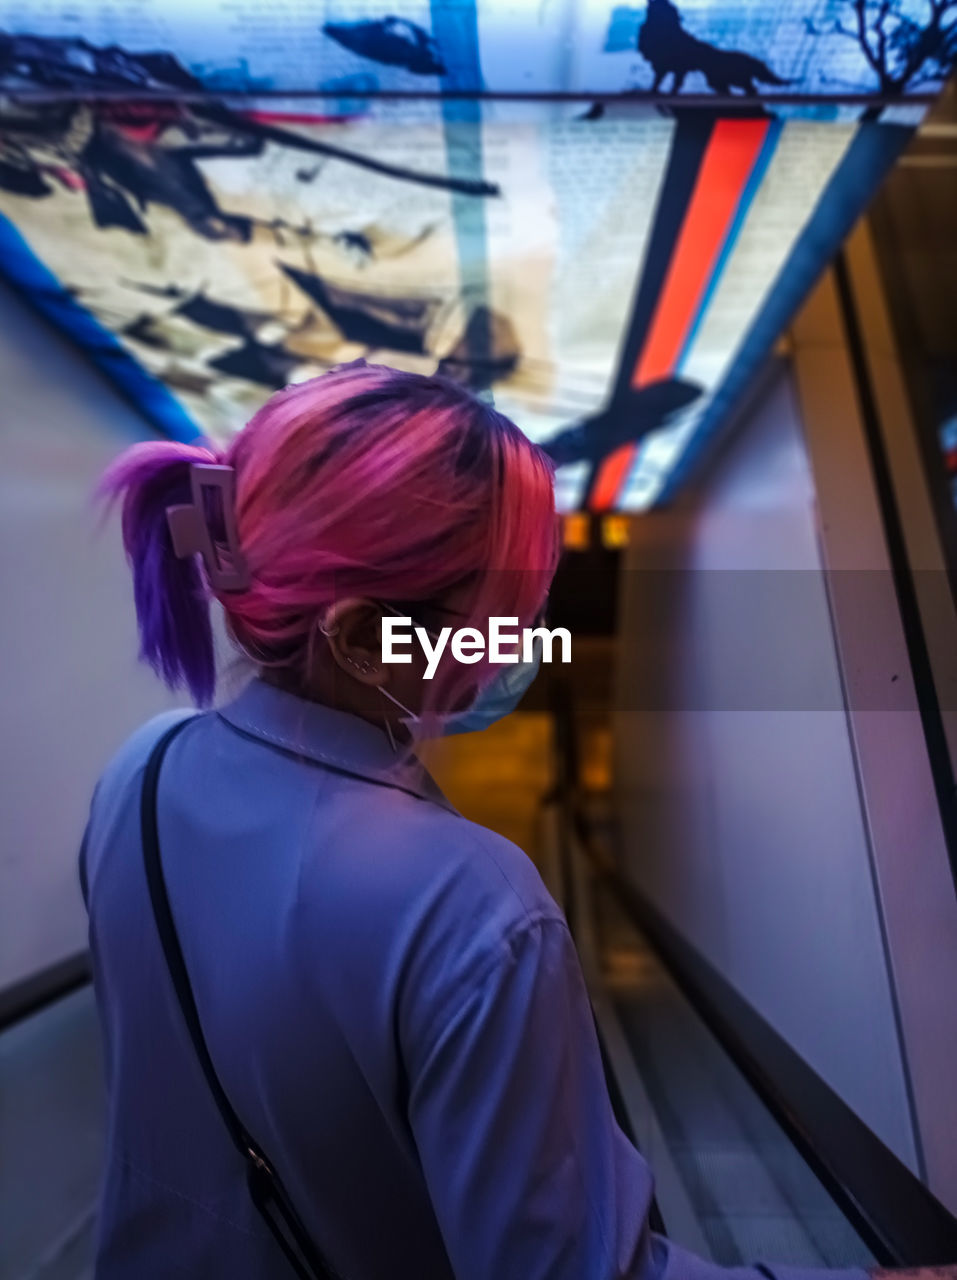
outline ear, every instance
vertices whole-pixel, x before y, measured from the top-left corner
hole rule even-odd
[[[348,598],[337,601],[327,610],[321,629],[333,658],[339,667],[359,683],[372,687],[380,687],[387,682],[387,673],[382,662],[381,637],[381,609],[370,599]]]

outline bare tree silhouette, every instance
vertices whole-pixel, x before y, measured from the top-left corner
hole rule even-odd
[[[905,11],[905,0],[847,0],[847,19],[837,18],[830,26],[819,27],[807,20],[807,29],[817,35],[837,34],[851,39],[857,44],[867,63],[876,76],[880,95],[891,97],[946,79],[957,62],[957,0],[925,0],[926,22],[922,24]]]

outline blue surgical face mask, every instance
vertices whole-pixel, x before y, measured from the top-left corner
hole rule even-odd
[[[478,695],[474,702],[464,711],[445,717],[442,729],[443,736],[480,731],[485,729],[510,714],[517,706],[539,672],[542,659],[543,643],[540,637],[536,637],[533,643],[533,654],[530,660],[507,665]]]
[[[399,719],[413,740],[420,740],[425,736],[447,736],[484,730],[511,713],[516,707],[540,670],[543,643],[537,638],[534,643],[533,658],[529,661],[510,664],[481,691],[471,705],[461,712],[437,714],[427,718],[417,715],[380,685],[379,692],[406,714]],[[425,731],[426,722],[431,727]]]
[[[437,714],[428,717],[429,730],[425,733],[426,718],[413,712],[383,687],[379,687],[379,693],[406,713],[400,720],[413,740],[420,740],[425,736],[447,736],[484,730],[513,712],[540,671],[544,645],[540,636],[533,639],[532,657],[528,660],[507,664],[479,694],[469,706],[460,712]],[[389,611],[398,615],[399,611],[384,602],[379,603]],[[436,633],[428,632],[434,639]]]

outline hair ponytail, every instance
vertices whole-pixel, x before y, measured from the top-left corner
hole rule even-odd
[[[140,655],[172,689],[185,684],[199,706],[210,704],[216,683],[209,591],[196,555],[180,559],[174,554],[166,513],[168,506],[190,502],[190,463],[218,461],[210,449],[170,442],[149,442],[131,446],[109,467],[98,486],[97,495],[111,504],[122,498],[122,533],[125,550],[133,571],[135,604],[140,638]]]

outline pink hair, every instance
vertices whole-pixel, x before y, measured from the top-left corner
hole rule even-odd
[[[234,440],[221,459],[235,467],[239,541],[252,578],[247,590],[219,594],[231,631],[243,649],[267,664],[302,667],[319,620],[334,600],[355,596],[387,601],[436,601],[452,587],[469,584],[469,617],[456,622],[486,630],[489,616],[516,616],[520,626],[531,624],[541,607],[557,562],[559,545],[551,462],[512,422],[450,380],[357,362],[275,393]],[[206,583],[195,560],[174,559],[165,522],[165,506],[188,499],[189,461],[216,456],[189,446],[153,443],[133,446],[110,467],[100,489],[109,496],[123,495],[124,542],[132,562],[143,655],[171,685],[186,683],[199,703],[210,701],[215,680]],[[467,685],[486,682],[490,668],[453,663],[435,700],[451,706]]]

